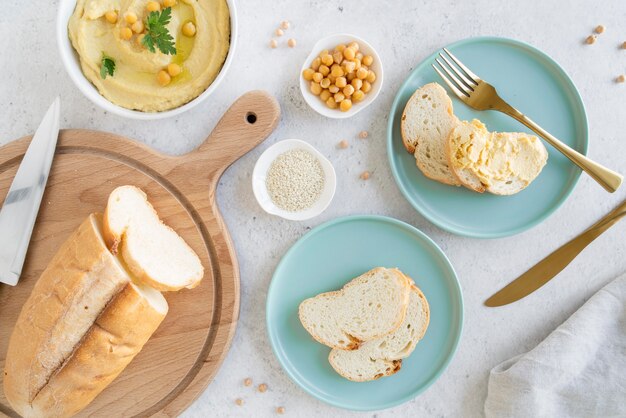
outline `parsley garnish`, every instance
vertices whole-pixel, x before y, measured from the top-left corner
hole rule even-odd
[[[147,47],[150,52],[156,53],[155,45],[163,54],[176,55],[176,49],[174,45],[174,40],[170,34],[166,26],[171,21],[171,7],[167,7],[160,11],[154,11],[150,12],[146,20],[146,33],[142,40],[142,44]]]
[[[106,56],[103,52],[101,63],[100,71],[100,75],[102,79],[106,79],[107,75],[113,76],[115,71],[116,67],[115,61],[110,57]]]

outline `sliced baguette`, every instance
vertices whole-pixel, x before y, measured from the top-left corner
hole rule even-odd
[[[409,356],[423,337],[429,325],[430,313],[428,302],[420,289],[412,284],[409,302],[405,318],[400,327],[394,332],[379,339],[366,342],[357,350],[350,351],[333,349],[329,356],[329,361],[333,368],[342,376],[350,380],[358,382],[369,381],[394,374],[400,370],[403,359]]]
[[[204,274],[203,266],[197,255],[177,233],[161,221],[142,190],[133,186],[122,186],[115,189],[110,195],[104,216],[104,238],[113,253],[120,253],[128,268],[139,281],[162,291],[175,291],[184,288],[193,288],[199,284]]]
[[[425,176],[449,185],[460,185],[459,181],[451,171],[445,149],[445,144],[452,129],[459,123],[458,118],[453,113],[452,102],[444,89],[438,83],[429,83],[416,90],[407,103],[401,118],[401,132],[403,143],[408,152],[414,154],[417,166]]]
[[[470,122],[463,121],[456,126],[451,132],[446,143],[446,153],[449,159],[450,166],[454,174],[459,180],[462,185],[471,190],[482,193],[487,189],[472,169],[472,165],[480,159],[480,154],[484,148],[490,134],[483,123],[475,119]]]
[[[480,121],[475,120],[471,122],[463,122],[451,132],[447,145],[447,151],[451,166],[455,174],[467,188],[480,192],[486,191],[499,195],[511,195],[519,192],[529,185],[540,173],[547,161],[548,153],[542,142],[535,136],[523,133],[493,132],[489,133]]]
[[[299,307],[299,317],[303,326],[317,341],[330,347],[342,350],[356,350],[363,342],[382,337],[396,330],[404,319],[410,295],[411,283],[399,270],[379,267],[371,270],[352,280],[340,290],[321,294],[303,301]]]
[[[111,382],[137,354],[162,321],[168,309],[167,302],[157,290],[141,289],[131,283],[131,279],[121,263],[109,252],[101,235],[101,217],[91,214],[59,249],[39,279],[22,309],[10,339],[6,357],[3,383],[5,396],[15,411],[25,417],[70,416],[81,410]]]

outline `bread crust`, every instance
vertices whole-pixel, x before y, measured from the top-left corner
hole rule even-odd
[[[11,406],[22,416],[70,416],[85,407],[127,365],[163,319],[164,314],[154,315],[142,305],[148,303],[135,290],[126,271],[108,250],[100,234],[101,218],[92,213],[59,249],[42,274],[21,311],[10,339],[4,369],[4,393]],[[135,352],[128,350],[124,353],[114,348],[118,339],[130,348],[139,347]],[[130,331],[122,327],[136,329]]]

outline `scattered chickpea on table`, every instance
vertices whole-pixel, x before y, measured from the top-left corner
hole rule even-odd
[[[246,378],[243,383],[245,384],[243,385],[248,387],[252,385],[252,383],[253,383],[251,378]]]
[[[266,392],[268,388],[267,384],[263,383],[258,386],[258,391],[262,393]]]
[[[372,86],[376,79],[376,74],[370,68],[375,59],[370,55],[363,55],[357,42],[352,42],[346,45],[338,44],[333,51],[324,50],[314,59],[309,68],[305,69],[302,74],[304,80],[310,82],[310,91],[321,99],[331,109],[339,109],[346,112],[352,108],[353,104],[362,101],[371,90]]]
[[[364,139],[366,139],[368,137],[369,133],[366,131],[364,130],[359,133],[359,138]]]
[[[364,171],[360,176],[361,179],[364,180],[368,180],[370,178],[370,174],[369,171]]]
[[[338,147],[341,149],[347,149],[349,145],[348,141],[347,140],[343,140],[339,142]]]
[[[276,412],[277,414],[281,414],[281,415],[285,413],[285,408],[281,406],[276,408]]]
[[[238,397],[235,401],[235,404],[239,406],[242,406],[244,403],[243,399],[239,398]]]

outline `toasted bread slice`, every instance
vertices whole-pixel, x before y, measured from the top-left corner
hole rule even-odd
[[[404,320],[409,299],[411,283],[399,270],[379,267],[371,270],[352,280],[340,290],[321,294],[303,301],[299,307],[299,317],[303,326],[317,341],[330,347],[342,350],[356,350],[363,342],[382,337],[396,330]]]
[[[204,274],[204,269],[198,256],[176,232],[161,221],[142,190],[133,186],[122,186],[115,189],[109,197],[104,217],[103,234],[109,248],[115,254],[119,253],[129,269],[140,282],[162,291],[175,291],[184,288],[193,288],[199,284]]]
[[[404,321],[396,331],[379,339],[366,342],[358,349],[353,351],[339,350],[333,349],[329,356],[329,362],[338,373],[349,380],[360,382],[374,380],[384,376],[391,376],[400,370],[403,359],[409,356],[423,337],[429,325],[430,313],[428,302],[420,289],[413,285],[411,289],[409,303]]]
[[[471,190],[482,193],[487,189],[472,169],[474,163],[479,160],[480,154],[484,148],[490,134],[483,123],[475,119],[470,122],[463,121],[456,126],[451,132],[446,143],[446,153],[449,159],[450,166],[454,174],[459,180],[461,184]]]
[[[414,154],[417,166],[425,176],[443,183],[453,185],[460,185],[459,181],[451,171],[445,149],[446,142],[451,131],[459,122],[458,118],[453,114],[452,102],[443,87],[436,83],[429,83],[416,90],[407,103],[401,118],[401,132],[403,143],[408,152]]]

